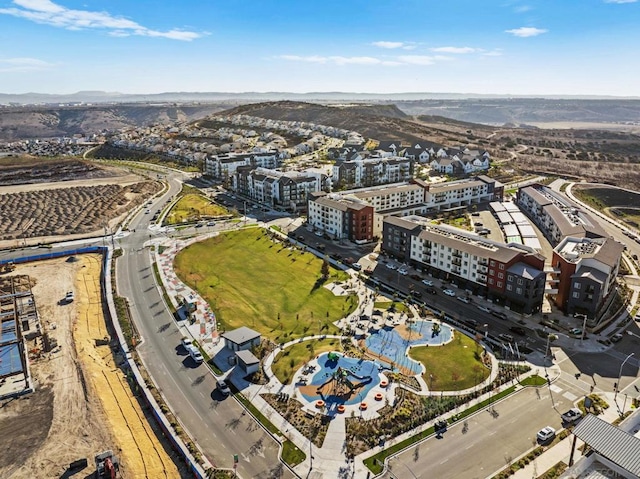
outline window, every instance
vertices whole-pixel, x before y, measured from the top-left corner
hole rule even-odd
[[[494,280],[493,278],[489,278],[489,284],[494,284]]]
[[[495,263],[496,264],[494,260],[491,260],[490,262],[490,266],[495,267]]]
[[[506,290],[508,291],[512,291],[513,287],[511,284],[507,284],[506,286]]]
[[[503,279],[504,278],[504,274],[502,273],[498,273],[498,277],[499,279]]]
[[[580,297],[580,293],[578,292],[574,292],[572,296],[574,297],[572,298],[578,299]]]
[[[517,281],[518,286],[519,285],[522,285],[523,283],[523,279],[521,278],[520,277]]]
[[[516,294],[520,294],[518,295],[522,294],[522,288],[518,287],[517,289],[516,287]]]
[[[497,283],[497,287],[500,288],[502,288],[503,284],[503,282],[499,281]]]
[[[509,282],[513,282],[513,275],[509,274],[507,277],[507,281]]]
[[[574,283],[574,288],[579,290],[580,288],[581,290],[581,283],[577,282]]]

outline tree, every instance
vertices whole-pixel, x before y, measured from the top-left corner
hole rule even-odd
[[[321,268],[321,274],[323,279],[326,280],[329,276],[330,269],[329,268],[329,264],[327,260],[325,259],[324,258]]]

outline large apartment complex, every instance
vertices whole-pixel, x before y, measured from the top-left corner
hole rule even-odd
[[[322,192],[310,193],[308,204],[308,222],[315,229],[323,232],[335,239],[346,239],[358,243],[371,242],[374,238],[374,208],[365,202],[356,198],[334,194],[329,194]]]
[[[554,247],[550,277],[551,294],[556,305],[567,314],[584,314],[591,318],[596,318],[603,309],[614,287],[624,246],[611,238],[594,218],[572,202],[543,185],[532,185],[519,190],[517,194],[517,203],[521,210],[530,217]]]
[[[233,189],[238,193],[254,201],[274,207],[280,207],[290,210],[297,211],[306,209],[309,194],[319,191],[329,191],[331,186],[329,177],[317,171],[309,171],[303,172],[289,171],[285,172],[266,168],[255,168],[251,166],[240,166],[236,171],[232,178]]]
[[[618,273],[621,255],[624,249],[623,245],[611,238],[589,238],[567,237],[557,245],[553,252],[552,266],[553,270],[550,275],[550,283],[558,289],[554,298],[556,305],[568,314],[584,314],[591,318],[596,317],[598,312],[605,304],[610,292],[614,289],[616,277]]]
[[[358,155],[354,160],[337,160],[333,167],[332,181],[335,187],[368,187],[378,185],[401,182],[410,180],[413,175],[412,159],[404,158],[396,156],[363,158]]]
[[[528,313],[539,311],[542,303],[545,285],[544,258],[532,248],[515,244],[504,244],[488,240],[476,234],[449,226],[431,224],[427,218],[417,216],[397,217],[390,216],[384,219],[382,242],[382,249],[394,257],[447,279],[453,280],[460,286],[474,291],[496,301],[504,301],[506,305],[516,310]]]
[[[268,151],[266,152],[260,152],[241,154],[235,154],[231,153],[222,155],[218,155],[205,159],[204,164],[204,174],[216,178],[224,180],[229,180],[236,172],[239,167],[248,166],[255,168],[259,167],[273,169],[279,167],[281,162],[281,155],[276,151]]]
[[[488,177],[481,177],[440,184],[432,184],[416,179],[407,182],[361,189],[355,189],[332,193],[331,198],[335,200],[340,199],[357,203],[363,203],[371,206],[374,212],[373,225],[373,237],[379,237],[382,232],[382,221],[387,215],[402,216],[450,210],[464,209],[472,205],[502,199],[503,191],[503,185]],[[319,229],[324,229],[322,220],[314,216],[319,209],[312,205],[321,195],[309,197],[308,215],[310,224]]]

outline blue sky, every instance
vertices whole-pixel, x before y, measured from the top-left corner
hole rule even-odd
[[[323,0],[175,0],[0,0],[0,93],[71,93],[87,89],[129,93],[156,93],[170,91],[202,91],[241,92],[245,91],[429,92],[640,96],[640,0]]]

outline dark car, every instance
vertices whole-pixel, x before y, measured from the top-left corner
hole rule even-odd
[[[519,335],[523,335],[522,336],[526,335],[526,331],[523,327],[519,326],[513,326],[509,328],[509,330]]]
[[[412,280],[413,279],[417,281],[420,281],[422,279],[420,275],[416,274],[412,274],[409,276]]]
[[[412,292],[411,290],[411,295],[417,298],[418,298],[422,297],[422,293],[420,291],[414,290]]]
[[[437,293],[437,290],[434,288],[428,288],[426,289],[427,293],[434,295],[438,294]]]
[[[439,434],[446,431],[447,429],[447,421],[443,420],[440,420],[435,422],[434,428],[435,432]]]
[[[331,252],[330,257],[335,260],[339,260],[343,258],[342,257],[340,254],[336,253],[332,253]]]

